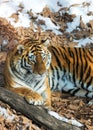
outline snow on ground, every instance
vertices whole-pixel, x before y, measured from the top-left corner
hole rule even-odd
[[[87,43],[91,44],[89,43],[93,43],[93,37],[89,38],[91,37],[86,37],[88,38],[83,38],[79,40],[75,40],[73,41],[79,43],[77,47],[85,46]]]
[[[45,30],[53,30],[56,34],[60,34],[62,33],[56,30],[60,29],[60,27],[59,26],[55,26],[51,20],[52,19],[45,17],[41,17],[43,16],[39,15],[37,20],[44,20],[45,21],[45,25],[41,25],[42,29]]]
[[[58,1],[62,6],[63,7],[70,7],[69,14],[75,14],[77,16],[74,20],[74,21],[68,24],[68,31],[72,31],[76,26],[77,24],[77,27],[80,21],[80,17],[81,15],[84,23],[86,23],[90,22],[88,21],[93,19],[93,16],[88,16],[87,13],[91,11],[92,13],[93,11],[93,0],[66,0],[62,1],[64,0],[54,0],[56,1],[52,0],[51,1],[49,0],[36,0],[38,1],[28,0],[1,0],[0,3],[0,17],[3,17],[8,19],[12,14],[17,12],[18,11],[20,15],[19,20],[20,21],[24,20],[24,18],[26,18],[28,22],[28,26],[29,24],[29,16],[26,15],[28,10],[29,11],[32,10],[32,12],[37,13],[41,12],[45,6],[48,6],[51,10],[55,12],[59,10],[60,8],[57,4]],[[22,13],[22,15],[18,10],[20,9],[19,5],[21,4],[24,8],[24,9]],[[83,3],[88,3],[89,1],[90,5],[87,6],[87,5]],[[23,15],[25,17],[20,17]],[[17,25],[20,26],[22,25]],[[23,24],[22,26],[24,26]],[[75,6],[76,5],[78,6]]]
[[[12,113],[12,115],[9,114],[7,110],[3,107],[0,106],[0,117],[4,116],[5,119],[12,121],[15,117]]]
[[[52,116],[58,119],[58,120],[62,120],[61,121],[69,123],[76,126],[81,127],[84,125],[82,124],[76,120],[74,119],[68,119],[59,115],[59,114],[53,111],[49,111],[48,113]]]
[[[35,0],[37,1],[29,0],[0,0],[0,17],[6,18],[14,27],[18,27],[22,26],[24,27],[28,27],[30,26],[30,22],[31,20],[29,14],[27,12],[31,10],[32,11],[34,15],[36,15],[38,19],[42,19],[45,20],[45,25],[43,25],[41,26],[43,30],[47,30],[51,29],[52,31],[58,35],[63,33],[59,31],[59,29],[60,27],[56,25],[52,22],[50,18],[46,18],[39,15],[36,13],[40,13],[43,9],[45,6],[49,7],[52,12],[55,12],[59,10],[60,8],[65,7],[69,7],[68,13],[71,14],[75,14],[76,16],[73,20],[72,22],[67,23],[67,32],[70,32],[77,28],[80,23],[80,16],[81,16],[84,23],[86,24],[91,20],[93,19],[93,14],[89,15],[88,14],[88,13],[93,12],[93,0],[61,0]],[[16,23],[14,18],[11,18],[11,15],[15,13],[18,13],[18,20]],[[60,7],[58,4],[58,2],[61,5]],[[23,7],[23,10],[21,10],[22,8],[20,7]],[[81,46],[81,44],[80,42],[79,46]],[[81,43],[81,39],[80,41]],[[89,40],[90,42],[90,39]]]

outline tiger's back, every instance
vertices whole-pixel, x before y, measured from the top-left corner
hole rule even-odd
[[[51,106],[51,90],[56,91],[63,91],[68,92],[74,95],[79,96],[88,97],[92,98],[93,96],[93,72],[92,74],[93,69],[92,68],[93,62],[92,57],[93,59],[93,52],[90,50],[83,48],[75,48],[56,46],[49,46],[48,48],[43,45],[39,44],[32,44],[28,42],[24,45],[18,45],[8,56],[6,61],[5,72],[6,87],[11,90],[25,97],[25,98],[30,104],[39,105]]]
[[[83,97],[93,97],[93,52],[91,50],[84,48],[75,48],[56,46],[58,47],[52,46],[50,46],[49,49],[52,55],[52,61],[50,67],[52,71],[52,72],[49,77],[50,84],[51,88],[52,89],[57,91],[58,90],[68,92],[72,93],[71,94]]]

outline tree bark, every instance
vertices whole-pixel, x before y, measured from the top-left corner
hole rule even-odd
[[[5,89],[5,88],[0,87],[0,100],[6,103],[12,107],[12,108],[21,113],[30,119],[36,122],[37,124],[42,125],[49,129],[50,130],[84,130],[84,127],[79,127],[72,125],[68,123],[66,123],[55,118],[48,114],[47,110],[46,110],[40,106],[29,105],[24,99],[24,98],[18,95],[17,94]]]

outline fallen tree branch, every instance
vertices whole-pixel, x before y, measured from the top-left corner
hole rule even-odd
[[[84,130],[84,127],[79,127],[72,125],[68,123],[66,123],[55,118],[48,114],[46,110],[39,106],[29,105],[24,99],[24,98],[14,93],[9,91],[10,90],[6,90],[5,88],[0,87],[0,100],[8,104],[9,105],[14,109],[19,112],[20,112],[27,117],[32,120],[36,122],[37,124],[42,125],[49,129],[50,130]]]

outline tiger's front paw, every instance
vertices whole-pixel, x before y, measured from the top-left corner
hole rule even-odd
[[[29,94],[25,95],[25,99],[29,104],[38,105],[43,105],[44,104],[44,100],[43,100],[42,96],[37,93],[32,93],[34,94]]]

